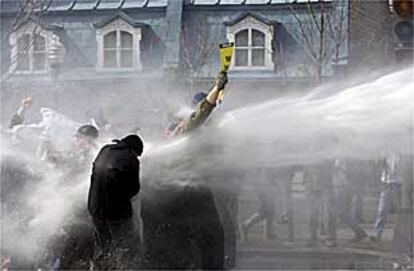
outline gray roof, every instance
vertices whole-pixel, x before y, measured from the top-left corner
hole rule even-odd
[[[38,10],[49,11],[70,11],[93,10],[123,9],[132,8],[158,8],[156,7],[164,8],[168,5],[168,0],[46,0],[41,7],[38,7]],[[3,12],[15,12],[21,10],[24,2],[24,0],[0,0],[0,10]]]
[[[126,22],[130,25],[134,27],[145,27],[146,25],[135,20],[123,12],[121,11],[118,12],[118,13],[111,17],[109,17],[100,22],[94,24],[95,27],[98,28],[104,27],[106,25],[119,18],[123,19]]]
[[[299,3],[316,2],[321,1],[319,0],[190,0],[191,5],[259,5],[280,4],[289,4],[295,2]],[[333,0],[321,0],[326,2],[330,2]]]
[[[71,11],[94,10],[99,10],[139,8],[166,8],[169,0],[44,0],[42,6],[37,9],[47,11]],[[186,0],[186,4],[194,6],[207,6],[218,5],[222,6],[231,5],[263,5],[286,4],[294,2],[300,3],[317,2],[321,0]],[[0,12],[15,12],[21,10],[24,0],[0,0]],[[326,2],[332,2],[332,0],[322,0]]]
[[[244,12],[246,13],[243,13],[234,18],[229,21],[228,21],[224,23],[228,26],[231,26],[236,24],[243,20],[245,18],[249,16],[251,16],[260,21],[266,24],[271,24],[272,22],[265,18],[257,14],[252,13],[248,12]]]
[[[59,1],[54,1],[50,4],[49,9],[52,10],[58,11],[61,10],[67,10],[72,7],[73,1],[74,0],[61,0]]]

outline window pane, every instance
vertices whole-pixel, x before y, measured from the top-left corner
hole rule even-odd
[[[236,49],[235,62],[235,66],[247,66],[248,64],[248,50],[246,49]]]
[[[33,56],[33,69],[36,70],[45,70],[46,64],[46,54],[44,53],[35,53]]]
[[[12,61],[16,61],[17,63],[17,70],[23,71],[25,70],[29,70],[30,68],[29,52],[30,48],[30,35],[25,35],[18,38],[17,45],[17,51],[16,59],[12,59]]]
[[[248,29],[241,31],[236,34],[235,37],[235,46],[237,47],[244,46],[248,46]]]
[[[104,50],[104,67],[107,68],[116,68],[117,66],[116,54],[116,50]]]
[[[121,67],[128,68],[134,67],[133,66],[133,50],[125,50],[125,49],[121,51]]]
[[[28,70],[29,70],[30,66],[29,59],[29,54],[25,53],[26,54],[20,54],[16,57],[18,57],[17,62],[17,70],[21,71]]]
[[[116,48],[116,31],[112,31],[104,36],[104,48]]]
[[[252,42],[252,46],[257,47],[264,47],[265,41],[265,35],[261,32],[257,30],[252,30],[252,35],[253,39]]]
[[[39,35],[35,35],[34,38],[34,51],[45,51],[45,38]]]
[[[252,66],[264,66],[264,60],[265,50],[263,49],[253,49],[252,52]]]
[[[18,53],[23,53],[28,51],[30,47],[30,35],[26,34],[26,35],[19,37],[17,43]]]
[[[121,48],[133,48],[133,39],[131,34],[127,32],[123,31],[121,31]]]

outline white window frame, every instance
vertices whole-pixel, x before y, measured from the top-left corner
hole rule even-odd
[[[268,25],[258,20],[252,16],[248,16],[236,24],[231,26],[227,26],[227,38],[229,42],[235,42],[235,37],[237,33],[244,30],[248,30],[248,66],[235,66],[236,60],[236,54],[234,51],[231,67],[232,70],[265,70],[271,71],[273,70],[272,49],[273,30],[273,25]],[[265,36],[265,47],[264,66],[253,66],[251,62],[252,62],[252,58],[251,54],[254,47],[252,45],[252,30],[256,30],[262,32]]]
[[[14,32],[11,33],[9,40],[11,47],[11,61],[9,69],[9,73],[16,74],[45,74],[50,71],[50,67],[48,61],[48,55],[49,45],[51,41],[53,36],[53,32],[44,30],[37,24],[32,21],[29,21]],[[17,60],[19,52],[18,49],[18,39],[25,35],[30,35],[30,43],[33,43],[35,35],[39,35],[45,39],[45,69],[39,70],[34,70],[34,47],[32,44],[29,48],[29,70],[17,70],[18,66],[18,62]]]
[[[134,27],[129,24],[122,19],[119,18],[101,28],[97,29],[97,43],[98,47],[97,54],[97,67],[96,67],[98,71],[142,71],[142,65],[140,55],[140,43],[142,36],[142,31],[140,27]],[[117,67],[104,67],[104,36],[109,33],[115,31],[116,31],[116,47]],[[127,32],[132,35],[133,41],[133,67],[120,67],[121,49],[121,31]]]

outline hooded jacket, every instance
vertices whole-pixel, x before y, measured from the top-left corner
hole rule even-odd
[[[124,141],[118,141],[117,143],[104,146],[100,151],[93,164],[90,188],[88,198],[88,209],[90,214],[101,219],[118,220],[130,218],[132,215],[132,209],[131,198],[137,194],[140,188],[139,177],[140,164],[136,154],[132,150]]]

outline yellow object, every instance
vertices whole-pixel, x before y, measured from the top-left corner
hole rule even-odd
[[[221,104],[223,100],[224,96],[224,92],[222,91],[219,92],[218,100],[218,104]]]
[[[232,57],[233,53],[234,43],[225,43],[219,45],[220,59],[220,71],[225,72],[227,72],[231,64]],[[220,91],[218,99],[218,104],[221,104],[223,100],[224,96],[224,92]]]
[[[233,53],[234,43],[225,43],[219,45],[220,59],[220,71],[222,71],[227,72],[230,66],[232,58]]]

